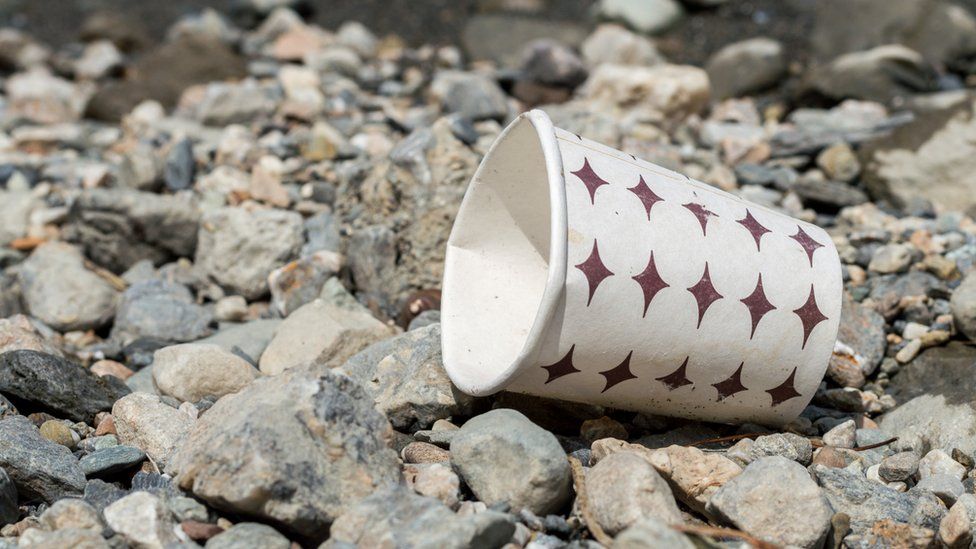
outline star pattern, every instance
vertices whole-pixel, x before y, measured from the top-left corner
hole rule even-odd
[[[712,385],[718,391],[718,401],[721,401],[747,389],[741,382],[741,376],[744,365],[744,361],[730,377],[723,381]]]
[[[784,383],[772,389],[766,391],[771,397],[772,401],[770,405],[774,407],[786,401],[802,395],[795,389],[794,383],[796,368],[794,368]]]
[[[604,371],[599,373],[606,378],[605,388],[600,392],[605,392],[621,382],[631,379],[635,379],[638,377],[632,373],[630,369],[630,363],[633,351],[630,351],[624,360],[617,366],[609,370]]]
[[[573,344],[565,356],[555,363],[541,367],[548,371],[548,377],[545,383],[547,384],[557,379],[570,374],[580,372],[573,364],[573,355],[575,348],[575,344]]]
[[[813,265],[813,257],[816,250],[825,246],[818,242],[805,232],[802,227],[797,226],[798,232],[794,235],[789,237],[799,243],[806,253],[808,257],[811,268]]]
[[[707,224],[709,217],[716,215],[703,205],[695,202],[690,202],[683,205],[683,207],[687,209],[697,218],[702,230],[703,236],[707,236]]]
[[[689,357],[686,357],[678,369],[671,373],[661,377],[655,378],[655,380],[661,382],[670,390],[674,390],[693,383],[689,380],[686,373]]]
[[[700,281],[693,286],[688,288],[688,291],[692,293],[698,305],[698,322],[696,327],[700,328],[704,316],[709,307],[716,301],[724,297],[715,289],[711,281],[709,271],[709,264],[706,262],[704,271]]]
[[[816,302],[813,283],[811,284],[809,296],[803,306],[793,311],[800,318],[803,328],[803,342],[801,348],[804,348],[813,329],[820,323],[828,319],[820,310]]]
[[[643,176],[639,176],[639,181],[637,185],[627,189],[632,193],[641,201],[646,211],[648,220],[650,220],[650,215],[652,207],[657,203],[663,201],[646,183]]]
[[[761,224],[752,216],[751,212],[747,208],[746,215],[743,219],[737,220],[737,222],[747,229],[752,236],[756,244],[757,251],[761,251],[761,240],[763,235],[771,231]]]
[[[587,280],[589,288],[589,294],[587,302],[588,307],[592,301],[593,296],[597,288],[604,279],[615,274],[608,269],[600,258],[597,241],[594,239],[593,247],[590,256],[582,263],[575,266],[578,270],[582,271]]]
[[[746,305],[750,313],[752,323],[750,339],[754,337],[757,327],[763,316],[776,308],[768,301],[764,292],[762,282],[762,275],[761,272],[758,276],[757,284],[753,292],[747,297],[742,299],[741,302]]]
[[[591,199],[591,204],[595,204],[595,195],[597,190],[604,185],[609,185],[609,182],[597,175],[590,165],[587,158],[584,158],[584,164],[580,169],[571,173],[579,178],[586,187]]]
[[[647,266],[644,271],[632,278],[640,285],[644,296],[644,307],[642,316],[646,316],[649,305],[657,293],[663,289],[669,286],[660,276],[656,268],[653,251],[652,250]]]

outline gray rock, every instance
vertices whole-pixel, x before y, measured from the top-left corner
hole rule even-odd
[[[950,300],[951,310],[956,328],[971,341],[976,341],[976,273],[970,273],[963,280],[960,285],[956,287]]]
[[[189,188],[193,183],[195,172],[195,160],[193,156],[192,142],[188,139],[184,138],[172,145],[167,155],[163,172],[163,179],[167,188],[172,191],[177,191]]]
[[[395,429],[408,431],[430,427],[436,420],[458,415],[469,415],[475,399],[457,390],[444,370],[440,346],[440,324],[434,324],[372,345],[346,361],[339,369],[360,382],[373,397],[379,410],[386,414]]]
[[[811,548],[821,546],[831,526],[832,509],[824,495],[805,469],[793,461],[777,456],[772,456],[758,459],[747,466],[741,474],[728,481],[713,495],[708,504],[708,510],[737,527],[765,541],[785,546]]]
[[[83,499],[100,513],[104,510],[104,508],[125,496],[127,492],[111,484],[99,479],[92,479],[85,485]]]
[[[916,52],[898,44],[889,44],[865,51],[848,53],[840,56],[828,64],[814,69],[809,78],[811,87],[824,95],[833,99],[849,98],[885,102],[919,93],[936,91],[938,87],[936,71]]]
[[[527,45],[523,53],[522,72],[526,79],[546,85],[574,88],[585,80],[588,72],[582,61],[573,50],[560,42],[548,39],[539,39]]]
[[[470,419],[454,436],[450,444],[452,463],[466,483],[480,500],[488,504],[504,502],[515,508],[526,508],[537,514],[547,514],[559,510],[571,494],[571,474],[566,456],[555,436],[534,424],[519,412],[506,409],[497,409]]]
[[[224,350],[246,358],[253,364],[257,364],[282,321],[277,319],[258,319],[235,325],[231,324],[221,328],[218,332],[211,336],[197,341],[200,344],[212,344],[220,346]]]
[[[668,483],[657,472],[650,462],[637,453],[624,451],[614,453],[606,457],[589,470],[586,476],[586,486],[590,507],[597,522],[611,535],[615,535],[645,518],[656,518],[670,524],[682,524],[682,518]]]
[[[392,316],[395,309],[395,295],[391,291],[396,269],[396,237],[389,227],[378,225],[371,225],[358,230],[351,236],[347,249],[351,274],[361,299],[373,310],[380,310]],[[391,152],[391,156],[396,160],[397,153],[406,153],[401,146],[412,140],[410,136]],[[431,178],[428,168],[417,168],[422,170],[424,178]],[[410,161],[410,165],[417,165]]]
[[[917,482],[911,491],[925,491],[933,494],[945,503],[946,507],[951,507],[956,501],[965,491],[963,484],[959,479],[949,475],[943,474],[935,474],[923,478]]]
[[[587,37],[588,27],[582,22],[578,22],[531,17],[515,13],[477,13],[471,15],[467,20],[462,31],[461,40],[464,47],[472,59],[490,59],[510,67],[517,66],[522,48],[529,42],[541,38],[551,38],[575,48]],[[506,35],[506,40],[496,39],[502,34]]]
[[[302,247],[301,255],[306,256],[321,251],[339,252],[341,248],[341,239],[338,225],[338,221],[333,213],[326,211],[307,218],[304,223],[306,236],[306,244]]]
[[[879,474],[882,479],[889,482],[907,481],[918,470],[919,458],[914,452],[900,452],[883,459],[880,464]]]
[[[61,331],[84,330],[101,327],[114,317],[117,298],[117,292],[106,280],[85,267],[83,255],[71,245],[58,242],[52,242],[40,245],[20,267],[19,276],[25,303],[30,314],[54,329]]]
[[[175,456],[170,470],[178,473],[177,480],[180,486],[219,509],[278,522],[312,539],[325,539],[333,520],[380,486],[398,482],[400,475],[396,453],[388,446],[393,432],[387,420],[374,409],[372,400],[356,382],[344,375],[332,372],[317,375],[304,371],[294,371],[256,381],[240,392],[220,399],[198,422]]]
[[[945,511],[944,505],[933,495],[926,493],[906,493],[898,492],[879,483],[866,479],[859,471],[827,467],[819,464],[812,466],[811,471],[821,487],[835,513],[844,513],[850,516],[853,533],[863,533],[869,531],[875,523],[886,519],[894,522],[936,530]]]
[[[72,205],[64,231],[64,238],[77,243],[94,262],[120,274],[140,261],[148,260],[157,265],[178,257],[191,257],[196,247],[200,213],[197,206],[184,196],[164,195],[127,189],[91,189],[83,192]]]
[[[272,299],[272,307],[282,315],[286,317],[302,306],[314,300],[320,293],[327,280],[338,274],[343,265],[342,256],[334,252],[322,251],[293,261],[274,271],[267,277]]]
[[[812,445],[809,439],[792,433],[777,433],[773,434],[757,437],[750,449],[750,453],[753,460],[769,456],[780,456],[808,466],[812,458]]]
[[[883,359],[885,350],[887,345],[884,318],[872,309],[862,306],[845,292],[841,312],[841,321],[836,340],[848,347],[855,352],[850,358],[850,363],[865,376],[872,374]],[[831,358],[831,368],[835,369],[839,367],[834,361],[844,358],[835,353]]]
[[[127,470],[140,464],[145,460],[146,455],[141,449],[122,445],[118,445],[98,450],[85,456],[79,462],[82,470],[88,478],[111,474]]]
[[[13,241],[26,235],[31,211],[42,204],[29,190],[16,191],[0,191],[0,247],[5,247]]]
[[[869,296],[875,299],[882,299],[889,298],[894,295],[900,298],[914,296],[927,296],[936,291],[941,292],[946,291],[940,280],[930,273],[916,270],[900,275],[884,275],[869,279],[872,287]]]
[[[376,547],[388,545],[392,547],[434,547],[454,549],[500,548],[511,539],[516,528],[510,516],[492,510],[465,516],[456,514],[436,499],[419,496],[400,486],[391,486],[379,490],[359,502],[335,521],[331,529],[329,541],[322,545],[320,549],[336,549],[353,546],[360,547]]]
[[[196,304],[190,291],[183,285],[162,280],[155,279],[135,283],[124,292],[112,333],[113,339],[126,343],[139,338],[151,338],[164,341],[178,342],[191,341],[207,336],[211,331],[209,326],[213,319],[212,314],[209,310]]]
[[[644,517],[622,532],[614,540],[613,547],[617,549],[653,549],[664,547],[671,549],[693,549],[697,546],[686,536],[676,531],[665,522],[656,517]]]
[[[656,34],[664,31],[675,25],[684,16],[684,11],[679,3],[673,0],[601,0],[597,8],[599,17],[606,19],[620,22],[637,31],[649,34]]]
[[[143,368],[131,376],[125,382],[127,387],[134,393],[138,392],[158,395],[159,392],[155,385],[152,374],[152,369],[151,365]]]
[[[876,249],[872,255],[868,268],[872,271],[887,274],[902,272],[908,269],[912,262],[914,248],[908,244],[900,244],[895,243],[881,246]]]
[[[4,526],[16,522],[20,514],[18,506],[18,497],[16,484],[2,467],[0,467],[0,526]]]
[[[458,113],[471,120],[494,119],[504,119],[509,112],[506,96],[497,83],[480,74],[457,71],[440,71],[435,76],[430,88],[431,93],[435,99],[439,101],[444,111],[450,113]]]
[[[85,477],[76,459],[67,448],[42,438],[32,423],[21,415],[0,420],[0,465],[13,481],[22,501],[43,501],[49,504],[66,496],[80,494],[85,487]]]
[[[254,547],[259,547],[263,549],[287,549],[291,548],[291,542],[272,527],[263,524],[250,522],[243,522],[234,525],[230,528],[208,540],[205,546],[208,549],[248,549]]]
[[[829,446],[836,448],[845,448],[849,449],[854,447],[856,442],[856,425],[854,420],[847,420],[835,426],[825,433],[822,438],[823,444]]]
[[[0,355],[0,392],[34,406],[76,421],[92,422],[96,413],[110,410],[115,401],[129,393],[128,389],[122,381],[110,376],[100,377],[83,367],[60,357],[32,350],[18,350]]]
[[[729,97],[736,97],[749,93],[760,91],[775,85],[785,75],[787,67],[782,45],[777,40],[761,37],[741,41],[727,45],[711,56],[705,67],[712,85],[712,91],[715,98],[722,99]]]
[[[267,277],[274,270],[282,266],[296,256],[304,242],[302,217],[296,213],[277,210],[259,210],[250,212],[240,208],[221,208],[205,215],[201,221],[198,246],[195,264],[206,274],[227,290],[242,295],[249,300],[259,299],[268,293]]]
[[[832,181],[801,180],[792,187],[792,191],[796,193],[806,206],[822,211],[836,211],[844,207],[857,205],[868,201],[867,195],[862,191],[843,183]]]

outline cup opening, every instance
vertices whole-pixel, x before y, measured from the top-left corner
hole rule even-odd
[[[542,332],[553,312],[562,290],[566,272],[566,242],[565,191],[562,181],[562,165],[551,122],[542,111],[533,111],[519,117],[501,134],[480,165],[466,193],[450,236],[445,263],[442,306],[442,352],[446,370],[457,387],[468,394],[485,395],[501,389],[526,364],[534,360],[542,341]]]

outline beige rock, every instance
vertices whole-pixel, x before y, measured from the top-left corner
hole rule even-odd
[[[161,500],[156,496],[148,492],[138,491],[126,496],[105,508],[104,513],[105,519],[108,525],[125,539],[131,546],[142,549],[160,549],[178,541],[175,534],[169,511]]]
[[[120,443],[136,447],[142,450],[161,468],[167,462],[171,453],[186,436],[194,421],[184,413],[163,403],[157,395],[138,392],[122,397],[114,404],[112,412],[117,433]]]
[[[92,372],[101,377],[102,376],[112,375],[124,381],[136,373],[119,362],[105,359],[95,362],[90,368]]]
[[[213,344],[188,343],[166,347],[158,350],[154,355],[152,373],[155,384],[162,394],[171,396],[185,402],[196,402],[209,395],[220,397],[240,390],[259,376],[259,372],[247,361]]]
[[[37,528],[28,528],[19,539],[16,546],[21,549],[51,549],[69,547],[73,549],[109,549],[109,545],[99,532],[86,529],[70,528],[54,531],[48,531]]]
[[[973,530],[976,523],[976,497],[972,494],[963,494],[955,502],[941,521],[938,534],[943,543],[951,549],[969,548],[973,540]]]
[[[71,449],[75,446],[75,441],[70,428],[63,422],[59,420],[48,420],[42,424],[39,430],[41,436],[48,440]]]
[[[709,101],[710,87],[707,72],[697,67],[667,64],[648,67],[604,64],[596,68],[580,90],[581,97],[634,116],[653,119],[682,119],[689,115],[702,111]]]
[[[615,535],[645,517],[653,517],[672,524],[681,524],[682,518],[667,482],[660,476],[647,460],[635,453],[626,451],[611,454],[589,470],[586,481],[590,507],[595,519],[608,534]]]
[[[31,350],[48,353],[57,356],[63,356],[59,349],[47,341],[35,330],[28,317],[24,315],[15,315],[9,318],[0,319],[0,354],[10,351],[19,350]]]
[[[431,497],[439,500],[454,510],[459,505],[460,491],[460,480],[458,476],[449,466],[438,463],[430,464],[413,464],[405,467],[405,477],[409,486],[420,495]]]
[[[103,526],[99,517],[97,510],[88,503],[79,499],[66,498],[57,501],[41,515],[39,520],[41,525],[50,530],[59,530],[67,528],[73,528],[86,529],[101,533]]]
[[[741,473],[743,468],[722,454],[704,452],[698,448],[673,445],[666,448],[655,450],[650,454],[650,462],[655,468],[668,482],[676,496],[684,503],[696,511],[705,512],[705,506],[712,495],[728,481]]]

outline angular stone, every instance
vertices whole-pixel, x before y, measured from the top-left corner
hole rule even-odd
[[[138,491],[124,497],[105,508],[104,512],[105,520],[109,527],[131,544],[138,547],[155,548],[161,548],[177,541],[171,515],[164,502],[158,496],[142,491]]]
[[[976,340],[976,274],[970,273],[963,280],[953,293],[950,300],[951,310],[955,326],[971,341]]]
[[[278,319],[259,319],[239,324],[229,325],[211,336],[195,342],[199,344],[212,344],[220,346],[224,350],[246,358],[250,362],[256,365],[276,332],[282,321]]]
[[[86,529],[101,533],[103,526],[97,510],[93,506],[80,499],[66,498],[57,501],[41,515],[39,521],[42,526],[51,530],[58,530],[68,528],[75,528]]]
[[[668,482],[674,494],[684,503],[698,512],[705,512],[707,503],[713,494],[727,482],[742,473],[742,467],[720,453],[706,453],[694,447],[673,445],[666,448],[654,450],[649,453],[641,453]]]
[[[232,353],[212,344],[191,343],[166,347],[155,352],[152,368],[152,373],[155,384],[162,394],[174,397],[182,401],[194,403],[209,395],[219,398],[225,395],[239,391],[259,376],[259,372],[247,361]]]
[[[145,461],[146,455],[142,450],[129,446],[119,445],[98,450],[83,457],[80,461],[80,467],[87,477],[94,477],[108,475],[130,469]]]
[[[8,351],[23,350],[29,350],[41,352],[57,356],[62,356],[60,349],[42,337],[37,331],[27,316],[18,314],[7,318],[0,318],[0,356]]]
[[[112,377],[99,377],[83,367],[60,357],[30,350],[21,350],[0,354],[0,392],[29,406],[48,411],[76,421],[92,422],[98,412],[110,410],[115,401],[130,392],[122,381]]]
[[[112,333],[112,337],[122,343],[127,344],[140,338],[150,338],[162,341],[182,342],[195,340],[209,335],[213,317],[210,311],[194,302],[191,292],[184,285],[157,279],[135,282],[124,292]]]
[[[969,547],[973,539],[973,531],[976,524],[976,497],[972,494],[963,494],[956,501],[942,520],[939,527],[939,537],[945,545],[953,549],[960,549]]]
[[[49,504],[66,496],[80,494],[85,487],[84,475],[76,459],[67,448],[43,439],[30,421],[21,416],[0,420],[0,465],[13,481],[22,501],[43,501]]]
[[[162,402],[158,396],[146,393],[136,392],[117,401],[112,410],[119,441],[124,445],[133,446],[145,452],[159,467],[163,467],[169,461],[171,453],[181,445],[194,422],[191,417]]]
[[[664,64],[651,67],[604,65],[597,67],[579,90],[580,95],[611,112],[629,111],[628,115],[646,117],[650,119],[682,119],[703,110],[709,99],[709,80],[705,71],[696,67]]]

